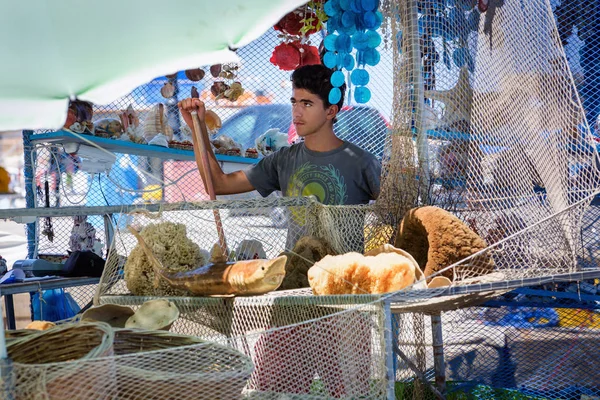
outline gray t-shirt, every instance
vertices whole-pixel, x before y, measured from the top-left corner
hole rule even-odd
[[[314,195],[321,203],[328,205],[345,205],[366,204],[378,197],[380,188],[381,163],[371,154],[350,142],[344,142],[339,148],[326,152],[317,152],[307,149],[303,142],[280,150],[264,158],[252,168],[245,171],[247,178],[257,191],[265,197],[275,191],[281,191],[285,197],[294,197]],[[354,213],[352,218],[347,214],[334,213],[330,221],[338,232],[337,250],[341,252],[352,251],[363,252],[363,237],[364,215]],[[286,249],[291,250],[298,239],[308,233],[302,214],[296,215],[286,209],[286,217],[289,224],[287,232]]]
[[[325,152],[317,152],[307,149],[303,142],[282,149],[264,158],[252,168],[245,171],[248,180],[261,195],[265,197],[277,190],[281,191],[284,196],[293,197],[314,195],[322,203],[328,205],[341,205],[366,204],[371,200],[375,200],[379,193],[380,186],[381,164],[372,154],[349,142],[344,142],[339,148]]]

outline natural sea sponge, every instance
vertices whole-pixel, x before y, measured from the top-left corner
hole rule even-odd
[[[417,264],[409,255],[403,255],[401,251],[388,251],[374,252],[375,255],[364,255],[352,252],[336,256],[327,256],[313,266],[308,272],[308,278],[313,292],[317,295],[348,294],[378,294],[397,291],[412,285],[420,274]]]
[[[413,256],[427,277],[487,247],[486,242],[459,219],[449,212],[434,206],[426,206],[409,210],[401,222],[394,246],[405,250]],[[473,277],[491,272],[494,266],[492,259],[489,255],[483,255],[467,265],[458,267],[461,274],[466,277]],[[447,278],[454,281],[455,271],[449,270],[442,273]]]
[[[208,260],[197,244],[190,240],[187,236],[185,225],[171,222],[160,222],[162,223],[148,225],[139,233],[143,238],[167,272],[189,271],[206,264]],[[159,279],[155,288],[155,273],[141,246],[137,244],[131,252],[124,267],[124,275],[127,287],[132,294],[139,296],[184,296],[189,294],[185,291],[171,288],[168,283]]]
[[[54,327],[56,325],[52,322],[48,321],[36,320],[37,321],[33,321],[26,326],[25,329],[40,330],[47,330]]]
[[[282,254],[288,257],[285,267],[286,271],[285,277],[278,290],[285,290],[309,287],[309,283],[307,275],[309,269],[317,262],[327,255],[332,255],[336,253],[334,251],[324,238],[312,236],[304,236],[297,241],[291,252],[283,252]]]

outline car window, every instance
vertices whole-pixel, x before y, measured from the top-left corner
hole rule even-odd
[[[241,144],[245,148],[252,147],[254,140],[252,136],[254,128],[257,118],[256,114],[250,113],[245,114],[232,117],[232,120],[223,125],[219,132],[219,136],[226,135],[230,137],[235,141]]]

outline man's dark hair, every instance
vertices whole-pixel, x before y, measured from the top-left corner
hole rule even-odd
[[[313,65],[308,65],[297,68],[292,74],[291,78],[294,89],[303,89],[307,90],[311,93],[317,95],[323,101],[325,108],[326,108],[332,105],[329,101],[329,94],[333,86],[330,81],[333,70],[323,65],[317,64]],[[340,111],[343,105],[346,86],[345,82],[340,88],[341,92],[341,100],[336,104]]]

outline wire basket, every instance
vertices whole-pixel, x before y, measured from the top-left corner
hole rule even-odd
[[[19,339],[16,338],[8,343],[7,349],[9,357],[12,361],[12,381],[4,388],[15,393],[14,399],[31,399],[35,398],[52,399],[109,399],[112,395],[107,390],[114,381],[114,368],[100,368],[96,365],[83,362],[112,355],[114,334],[110,326],[104,323],[82,323],[80,324],[67,324],[37,333],[25,334]]]
[[[253,364],[249,357],[229,347],[201,340],[200,338],[161,331],[147,331],[119,329],[115,331],[114,349],[116,358],[119,399],[133,400],[206,399],[233,399],[241,397],[242,391],[253,370]]]

